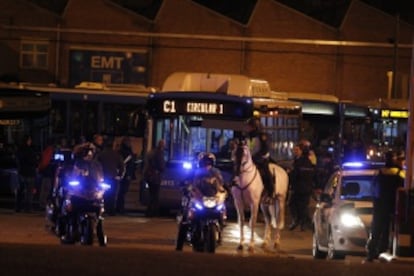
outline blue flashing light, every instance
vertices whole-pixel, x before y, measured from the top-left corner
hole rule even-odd
[[[202,203],[201,205],[198,201],[196,204],[195,202],[195,207],[199,210],[203,210],[204,209],[202,205]]]
[[[192,163],[187,161],[184,161],[183,164],[183,168],[187,170],[191,170],[192,168]]]
[[[345,162],[344,164],[343,162],[343,167],[352,168],[360,168],[364,166],[362,162]]]
[[[81,183],[77,180],[71,180],[73,181],[69,181],[69,185],[75,187],[75,186],[79,186],[80,184]]]
[[[219,204],[216,208],[216,210],[221,211],[224,207],[226,205],[222,204]]]
[[[103,182],[101,183],[100,184],[101,188],[106,191],[107,189],[108,191],[111,187],[111,185],[104,182]]]

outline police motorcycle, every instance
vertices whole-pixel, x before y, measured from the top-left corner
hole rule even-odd
[[[217,246],[221,243],[222,237],[222,230],[224,226],[226,218],[226,208],[225,203],[227,192],[218,188],[217,181],[223,181],[215,175],[207,172],[196,173],[193,179],[186,179],[184,183],[181,215],[177,217],[178,221],[178,231],[176,243],[176,251],[182,251],[185,243],[189,244],[192,248],[194,252],[204,252],[215,253]],[[201,158],[199,163],[208,162],[213,163],[214,154],[207,154]]]
[[[107,242],[107,238],[104,232],[103,226],[104,200],[104,193],[111,188],[109,184],[105,183],[102,176],[102,169],[99,162],[93,161],[91,151],[89,150],[87,157],[76,162],[74,168],[73,172],[66,180],[64,195],[64,199],[62,205],[62,215],[64,218],[64,235],[61,236],[61,242],[64,244],[72,244],[79,242],[84,245],[93,245],[95,232],[100,246],[106,246]]]

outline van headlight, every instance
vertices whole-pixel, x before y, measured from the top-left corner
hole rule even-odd
[[[342,213],[340,217],[340,223],[346,227],[353,228],[358,227],[362,227],[364,226],[362,221],[359,216],[356,215],[351,213]]]

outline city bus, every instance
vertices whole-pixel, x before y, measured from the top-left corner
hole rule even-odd
[[[148,121],[147,119],[145,153],[149,152],[161,138],[166,141],[165,157],[166,163],[166,170],[162,175],[160,198],[160,207],[169,211],[180,208],[182,181],[191,175],[191,171],[197,164],[197,157],[199,153],[210,152],[216,155],[216,165],[222,172],[226,182],[230,181],[232,169],[232,163],[230,153],[231,143],[244,135],[246,121],[253,117],[257,117],[270,138],[272,158],[281,164],[293,158],[292,151],[294,144],[298,142],[301,116],[301,105],[297,102],[287,100],[272,93],[267,81],[252,79],[242,75],[191,73],[180,72],[170,75],[165,81],[161,91],[149,95],[147,103]],[[141,187],[141,201],[145,204],[148,199],[148,187],[144,181]]]
[[[302,104],[302,120],[301,135],[302,139],[309,140],[318,157],[328,154],[332,155],[337,162],[341,162],[342,158],[347,158],[351,155],[359,155],[355,158],[365,159],[367,145],[372,144],[372,139],[371,135],[372,131],[372,115],[368,105],[342,100],[335,96],[328,94],[297,92],[285,92],[287,99],[297,101]]]
[[[1,144],[7,145],[5,152],[13,153],[24,134],[32,134],[34,144],[40,154],[50,137],[60,146],[69,148],[84,140],[91,141],[94,134],[99,133],[114,141],[114,149],[119,145],[123,137],[128,136],[131,142],[132,150],[137,156],[137,167],[139,168],[142,161],[141,156],[143,145],[143,138],[145,131],[145,115],[144,110],[148,95],[156,89],[137,85],[107,84],[88,82],[83,82],[73,88],[58,87],[54,85],[26,83],[3,84],[5,88],[1,88],[0,109],[0,124]],[[135,197],[138,204],[138,196],[133,193],[131,197]],[[5,163],[10,159],[4,155]],[[134,190],[131,186],[131,190],[138,191],[138,184]]]
[[[370,101],[365,104],[369,106],[373,120],[373,134],[374,140],[373,147],[371,150],[371,155],[375,155],[382,156],[386,151],[391,150],[399,152],[405,151],[406,147],[406,141],[408,128],[409,108],[407,99],[379,99],[381,100]]]
[[[147,97],[155,89],[138,85],[107,84],[90,82],[83,82],[73,88],[67,88],[57,87],[54,85],[22,84],[26,90],[40,91],[50,94],[51,106],[49,114],[49,132],[50,136],[67,140],[68,145],[73,145],[77,143],[82,139],[91,140],[94,134],[99,133],[114,139],[117,139],[124,136],[128,136],[132,138],[134,153],[141,153],[145,124],[144,108],[146,103]]]

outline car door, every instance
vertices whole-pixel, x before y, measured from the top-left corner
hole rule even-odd
[[[319,241],[322,246],[327,246],[328,242],[329,227],[331,219],[331,215],[333,211],[333,205],[335,198],[335,194],[337,190],[340,173],[335,171],[330,177],[325,185],[324,190],[322,196],[326,198],[322,198],[318,205],[318,216],[319,216],[318,220],[319,228],[318,226],[319,236]]]

